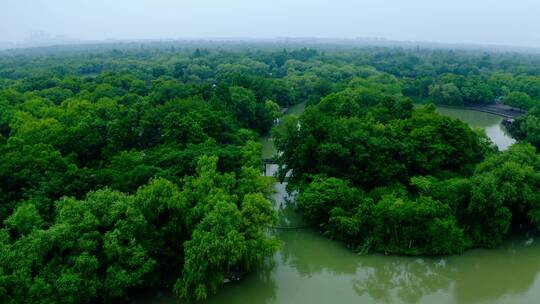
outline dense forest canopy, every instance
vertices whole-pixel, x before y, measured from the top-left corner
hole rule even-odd
[[[470,247],[493,247],[499,245],[515,229],[538,229],[540,209],[540,157],[533,146],[526,143],[517,144],[503,152],[498,152],[484,134],[475,132],[462,122],[436,114],[432,107],[413,109],[410,100],[384,95],[372,100],[363,89],[355,92],[348,91],[323,98],[318,105],[310,107],[299,119],[294,117],[275,130],[282,179],[290,171],[289,186],[300,191],[297,201],[298,207],[330,237],[345,241],[361,252],[380,252],[413,255],[436,255],[461,253]]]
[[[470,247],[496,247],[515,228],[536,230],[540,225],[540,159],[534,147],[540,147],[540,57],[531,55],[441,50],[366,48],[237,46],[217,44],[206,48],[155,45],[40,49],[4,52],[0,53],[0,303],[72,303],[105,302],[126,298],[129,292],[148,286],[168,286],[183,299],[204,299],[217,290],[232,273],[250,271],[276,250],[280,243],[265,230],[277,220],[269,198],[272,180],[261,176],[259,136],[274,134],[282,178],[291,169],[289,188],[299,190],[298,208],[329,236],[350,243],[356,251],[435,255],[459,253]],[[431,106],[415,108],[414,102],[453,105],[502,103],[531,110],[509,128],[522,143],[500,153],[480,130],[472,130],[462,122],[436,114]],[[309,105],[302,117],[281,117],[282,109],[305,101]],[[282,123],[271,132],[276,120]]]

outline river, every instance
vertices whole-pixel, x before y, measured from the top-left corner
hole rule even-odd
[[[260,268],[247,276],[238,284],[227,284],[216,295],[212,296],[204,303],[247,303],[251,304],[276,303],[442,303],[540,303],[540,241],[533,238],[514,238],[498,248],[469,250],[463,255],[434,258],[418,257],[386,256],[379,254],[359,256],[347,249],[343,243],[328,240],[312,229],[288,229],[273,231],[283,244],[279,251]],[[472,126],[485,128],[487,134],[500,149],[506,149],[513,141],[500,126],[501,118],[495,115],[459,109],[438,108],[439,113],[460,119]],[[285,184],[276,184],[275,203],[280,215],[281,225],[302,225],[301,217],[285,204]],[[159,293],[143,303],[179,303],[170,294]],[[270,139],[263,139],[264,158],[276,152]],[[300,114],[303,110],[303,105],[290,109],[289,113]]]
[[[456,108],[437,107],[437,112],[446,116],[457,118],[475,128],[483,128],[485,131],[487,136],[497,145],[500,150],[505,150],[516,141],[508,134],[505,128],[501,123],[503,117],[491,114],[472,110]]]

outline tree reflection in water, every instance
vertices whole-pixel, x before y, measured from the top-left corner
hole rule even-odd
[[[458,265],[453,272],[453,279],[455,286],[455,298],[457,303],[474,303],[480,301],[492,302],[503,297],[516,296],[525,294],[535,282],[540,269],[540,242],[529,243],[532,239],[528,240],[520,239],[515,239],[506,243],[501,248],[471,251],[463,256],[454,258],[454,263]]]
[[[540,242],[534,242],[527,247],[524,240],[514,240],[499,248],[482,250],[470,250],[463,255],[437,258],[418,258],[378,255],[356,256],[341,243],[328,240],[313,230],[307,229],[275,231],[283,242],[281,250],[273,257],[268,259],[263,267],[248,275],[238,284],[229,284],[220,290],[218,294],[209,298],[205,303],[327,303],[333,299],[338,303],[493,303],[517,303],[528,302],[535,303],[534,283],[540,270]],[[145,301],[137,301],[137,303],[179,303],[169,294],[165,293],[166,297],[153,295]]]
[[[499,248],[480,250],[469,250],[464,255],[437,258],[425,257],[420,258],[378,255],[358,256],[349,251],[342,243],[327,240],[314,230],[305,229],[297,230],[278,230],[274,231],[283,242],[283,246],[275,258],[277,269],[286,268],[297,273],[299,281],[314,278],[328,281],[326,288],[331,289],[339,282],[351,282],[356,298],[365,298],[378,303],[416,303],[428,296],[440,302],[473,303],[484,301],[493,302],[510,295],[523,294],[532,286],[540,269],[540,244],[534,243],[525,246],[525,240],[512,240]],[[306,224],[292,206],[284,202],[285,184],[277,184],[276,205],[280,215],[280,225],[291,226]],[[341,294],[341,300],[346,301],[355,297]],[[279,275],[274,278],[278,290],[281,284]],[[303,290],[307,293],[319,291]]]
[[[523,240],[508,241],[502,248],[470,250],[461,256],[453,256],[446,258],[411,258],[373,255],[360,258],[362,261],[353,283],[353,288],[360,296],[367,295],[377,302],[392,303],[398,302],[409,303],[416,303],[426,296],[433,295],[442,301],[460,303],[494,302],[513,295],[520,295],[526,293],[534,283],[540,270],[540,244],[525,245]]]
[[[363,257],[356,276],[353,281],[353,288],[360,295],[368,294],[372,299],[378,302],[391,303],[395,303],[396,299],[404,303],[416,303],[426,295],[433,294],[440,290],[448,290],[451,285],[450,271],[444,259],[435,259],[413,258],[382,256]]]
[[[227,284],[222,288],[219,291],[217,295],[210,296],[207,300],[200,303],[276,303],[277,301],[276,293],[278,288],[277,282],[274,280],[273,275],[277,266],[276,259],[272,257],[266,260],[264,266],[253,273],[248,274],[240,283],[234,284]]]
[[[315,231],[304,229],[298,230],[280,231],[279,237],[284,243],[279,255],[281,263],[296,270],[300,276],[311,277],[312,275],[321,273],[323,270],[332,275],[354,275],[359,265],[359,259],[350,259],[356,257],[344,248],[343,244],[326,240]]]

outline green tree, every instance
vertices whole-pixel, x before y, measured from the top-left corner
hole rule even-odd
[[[525,141],[530,143],[538,149],[540,148],[540,108],[536,107],[529,110],[526,114],[515,119],[515,121],[510,125],[509,130],[513,137],[521,141]]]
[[[459,89],[455,84],[451,83],[446,83],[444,84],[439,84],[433,85],[429,87],[429,96],[437,103],[455,106],[463,106],[463,98],[462,94]]]
[[[504,104],[515,107],[525,109],[529,109],[537,105],[537,101],[536,103],[528,94],[521,92],[510,92],[508,95],[504,96],[503,100]]]

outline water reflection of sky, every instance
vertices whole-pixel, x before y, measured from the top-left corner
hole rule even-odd
[[[486,135],[491,139],[491,141],[495,143],[499,149],[500,150],[506,150],[510,146],[516,142],[513,138],[508,135],[508,133],[504,127],[499,123],[500,124],[490,126],[485,128]]]

